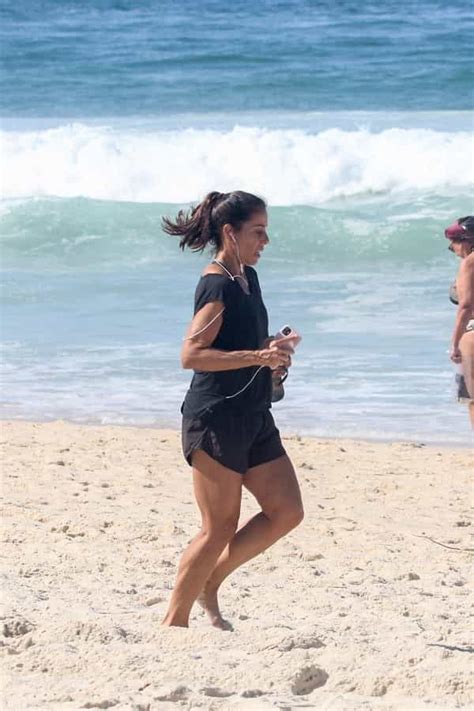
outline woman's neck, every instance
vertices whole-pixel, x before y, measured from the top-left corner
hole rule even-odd
[[[217,254],[215,258],[216,261],[222,263],[234,276],[241,275],[241,266],[235,254],[233,254],[225,250],[220,250]],[[243,271],[243,265],[242,268]]]

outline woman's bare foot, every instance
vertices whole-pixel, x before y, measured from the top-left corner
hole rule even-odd
[[[168,613],[162,621],[162,626],[170,626],[185,627],[185,628],[189,627],[188,621],[179,617],[174,616]]]
[[[223,618],[220,612],[218,602],[217,590],[209,590],[206,586],[197,599],[197,601],[207,614],[213,626],[226,631],[233,631],[233,627],[230,622]]]

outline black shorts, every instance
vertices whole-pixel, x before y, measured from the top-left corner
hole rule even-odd
[[[244,414],[237,414],[230,412],[221,412],[204,421],[197,418],[183,417],[182,430],[182,440],[183,452],[188,464],[192,466],[192,455],[195,450],[201,449],[212,458],[224,466],[241,474],[245,474],[248,469],[274,460],[286,454],[270,410],[259,412],[251,412]]]

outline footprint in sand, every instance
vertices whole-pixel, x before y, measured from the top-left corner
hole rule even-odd
[[[17,617],[5,618],[3,625],[3,637],[20,637],[26,635],[34,629],[34,625],[24,618],[20,616],[15,616]]]
[[[157,695],[153,697],[157,701],[170,701],[172,702],[185,701],[190,691],[187,687],[181,684],[167,684],[159,689]]]
[[[315,649],[324,647],[326,645],[314,634],[297,634],[283,639],[278,646],[279,651],[287,652],[296,649],[309,649],[313,648]]]
[[[207,696],[217,698],[227,698],[233,695],[236,692],[231,692],[221,689],[214,687],[206,687],[201,689],[201,693]]]
[[[295,695],[305,695],[310,693],[315,689],[325,685],[329,677],[328,673],[321,668],[312,665],[304,667],[296,673],[292,681],[291,690]]]
[[[75,642],[79,639],[84,642],[91,643],[97,643],[104,645],[122,640],[133,641],[137,639],[137,635],[127,633],[123,628],[109,623],[101,624],[85,621],[76,621],[65,625],[62,631],[63,639],[69,642]]]

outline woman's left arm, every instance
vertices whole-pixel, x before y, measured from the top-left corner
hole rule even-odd
[[[466,330],[466,327],[474,312],[474,260],[470,258],[464,260],[461,264],[457,279],[458,306],[452,338],[450,356],[451,360],[456,363],[461,362],[461,354],[459,348],[459,343]]]

